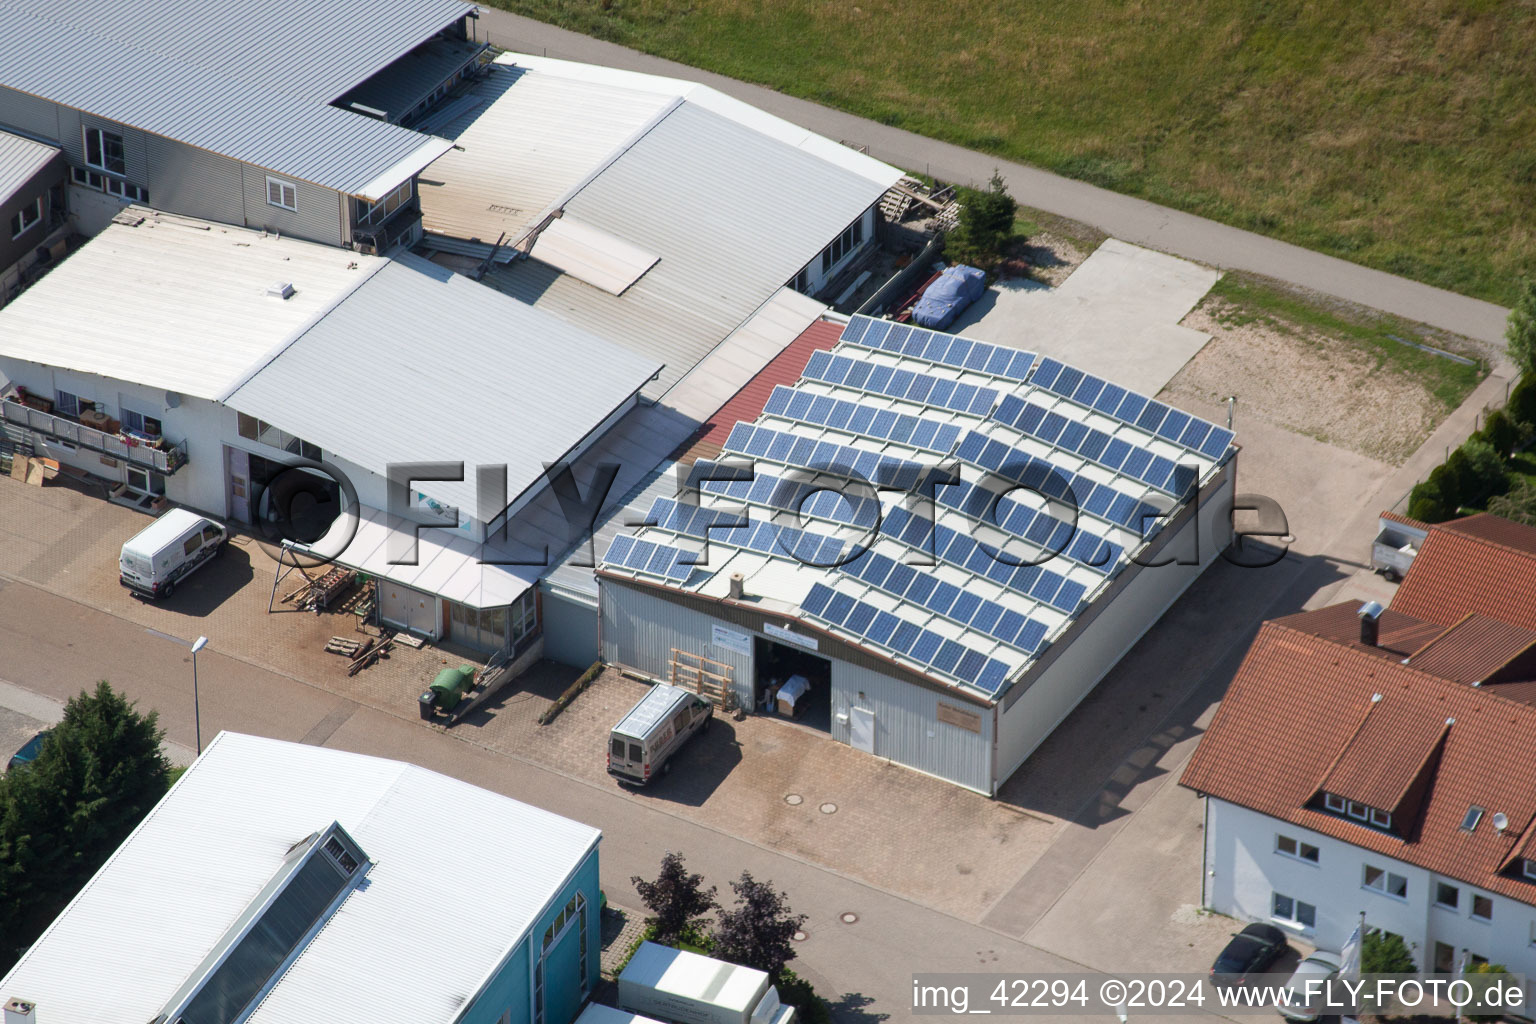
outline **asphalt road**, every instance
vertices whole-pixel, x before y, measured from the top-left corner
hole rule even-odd
[[[477,746],[463,733],[445,733],[353,703],[299,680],[222,654],[212,645],[198,656],[203,740],[225,728],[409,761],[594,825],[604,830],[600,860],[603,886],[622,905],[636,905],[630,876],[652,876],[664,851],[684,851],[691,866],[722,886],[745,869],[787,891],[792,907],[810,915],[796,967],[838,1006],[839,1021],[906,1020],[914,971],[1082,971],[1086,968],[986,927],[954,918],[833,872],[625,798],[611,788],[595,786]],[[183,645],[130,622],[16,581],[0,579],[0,647],[5,675],[26,685],[0,684],[0,727],[19,736],[56,719],[60,703],[103,677],[146,709],[157,710],[173,753],[194,745],[190,655]],[[840,922],[845,911],[858,915],[854,925]]]
[[[479,35],[502,48],[699,81],[825,136],[866,149],[873,156],[909,170],[922,171],[947,181],[985,183],[996,168],[1020,203],[1093,226],[1118,238],[1222,268],[1250,271],[1501,346],[1508,310],[1496,305],[1321,254],[1294,245],[1027,166],[938,141],[806,101],[491,8],[481,8]]]

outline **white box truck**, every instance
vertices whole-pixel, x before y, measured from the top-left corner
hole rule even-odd
[[[612,1008],[602,1004],[590,1003],[573,1024],[664,1024],[651,1018]]]
[[[618,1004],[622,1009],[678,1024],[792,1024],[795,1009],[781,1004],[778,994],[765,972],[645,941],[640,946],[618,979]]]

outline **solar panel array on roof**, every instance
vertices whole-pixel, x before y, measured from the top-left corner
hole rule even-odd
[[[1046,358],[903,325],[854,316],[834,349],[813,354],[795,387],[775,386],[757,423],[736,423],[723,445],[724,461],[698,460],[689,475],[693,498],[655,500],[646,529],[688,541],[701,565],[687,585],[693,590],[736,563],[752,576],[764,561],[735,562],[741,550],[789,567],[762,576],[762,596],[797,603],[807,621],[959,686],[994,696],[1074,620],[1228,457],[1231,432]],[[616,546],[608,561],[637,571],[666,569],[672,556]]]
[[[641,540],[628,536],[620,536],[615,538],[604,557],[606,563],[680,583],[687,580],[693,569],[691,553],[670,545]]]
[[[1031,383],[1110,416],[1129,422],[1164,439],[1212,458],[1220,458],[1232,442],[1233,432],[1199,419],[1165,404],[1127,390],[1104,380],[1048,358],[1042,361],[1031,379]]]
[[[842,334],[842,341],[870,349],[919,358],[957,368],[986,373],[1020,382],[1026,381],[1036,358],[1033,353],[994,345],[923,328],[855,315]]]

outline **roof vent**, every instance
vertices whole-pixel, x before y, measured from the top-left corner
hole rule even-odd
[[[275,282],[267,286],[266,295],[276,297],[286,300],[294,294],[294,288],[291,282]]]
[[[1379,635],[1379,620],[1384,608],[1377,602],[1371,601],[1361,606],[1357,613],[1360,618],[1360,643],[1369,646],[1377,646]]]
[[[744,575],[738,571],[730,575],[728,583],[728,594],[730,599],[739,601],[743,599],[744,595]]]
[[[1371,703],[1379,703],[1383,699],[1382,694],[1378,693],[1374,693],[1371,698]]]
[[[4,1010],[4,1024],[35,1024],[37,1019],[35,1011],[37,1007],[35,1003],[16,998],[12,998],[5,1003]]]
[[[1492,818],[1492,822],[1496,830],[1502,833],[1508,828],[1509,820],[1507,816],[1502,812],[1495,812]]]

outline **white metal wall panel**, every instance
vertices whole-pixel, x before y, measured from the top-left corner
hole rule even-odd
[[[239,162],[156,136],[147,136],[146,141],[148,179],[146,183],[154,207],[185,215],[236,225],[245,224],[242,170]]]
[[[1061,641],[1061,653],[1024,690],[1007,695],[1013,702],[1000,714],[997,785],[1001,785],[1157,621],[1210,564],[1227,535],[1219,521],[1230,513],[1236,463],[1234,458],[1202,504],[1164,549],[1165,555],[1186,551],[1198,532],[1200,564],[1139,567],[1124,589],[1099,599],[1104,608],[1078,632]]]
[[[335,191],[311,183],[274,174],[262,168],[246,164],[243,168],[245,226],[331,245],[342,245],[343,204],[347,200]],[[267,203],[267,180],[269,176],[292,183],[296,190],[296,211],[290,211]]]
[[[42,98],[0,86],[0,123],[25,133],[57,142],[61,140],[58,112],[58,105]]]
[[[599,659],[598,636],[599,610],[595,607],[547,590],[541,593],[542,606],[541,613],[546,658],[578,668],[586,668]]]
[[[832,736],[841,742],[851,742],[850,723],[838,719],[849,714],[851,707],[863,707],[874,712],[875,754],[988,795],[992,794],[991,779],[992,711],[853,663],[832,659]],[[942,701],[980,716],[980,732],[975,732],[938,720],[938,703]]]
[[[836,719],[855,705],[874,711],[876,755],[990,795],[991,727],[988,710],[834,657],[829,659],[832,667],[832,739],[849,743],[849,724]],[[712,627],[718,622],[740,632],[752,631],[643,591],[604,580],[600,589],[603,659],[666,680],[671,649],[676,648],[731,664],[738,697],[750,701],[754,658],[712,644]],[[939,699],[978,713],[982,719],[979,734],[937,720]]]
[[[712,626],[717,620],[699,612],[639,590],[603,581],[600,590],[602,656],[605,662],[624,666],[659,679],[669,679],[670,653],[673,647],[732,665],[734,687],[745,705],[750,703],[753,677],[753,657],[713,645],[711,640]]]

